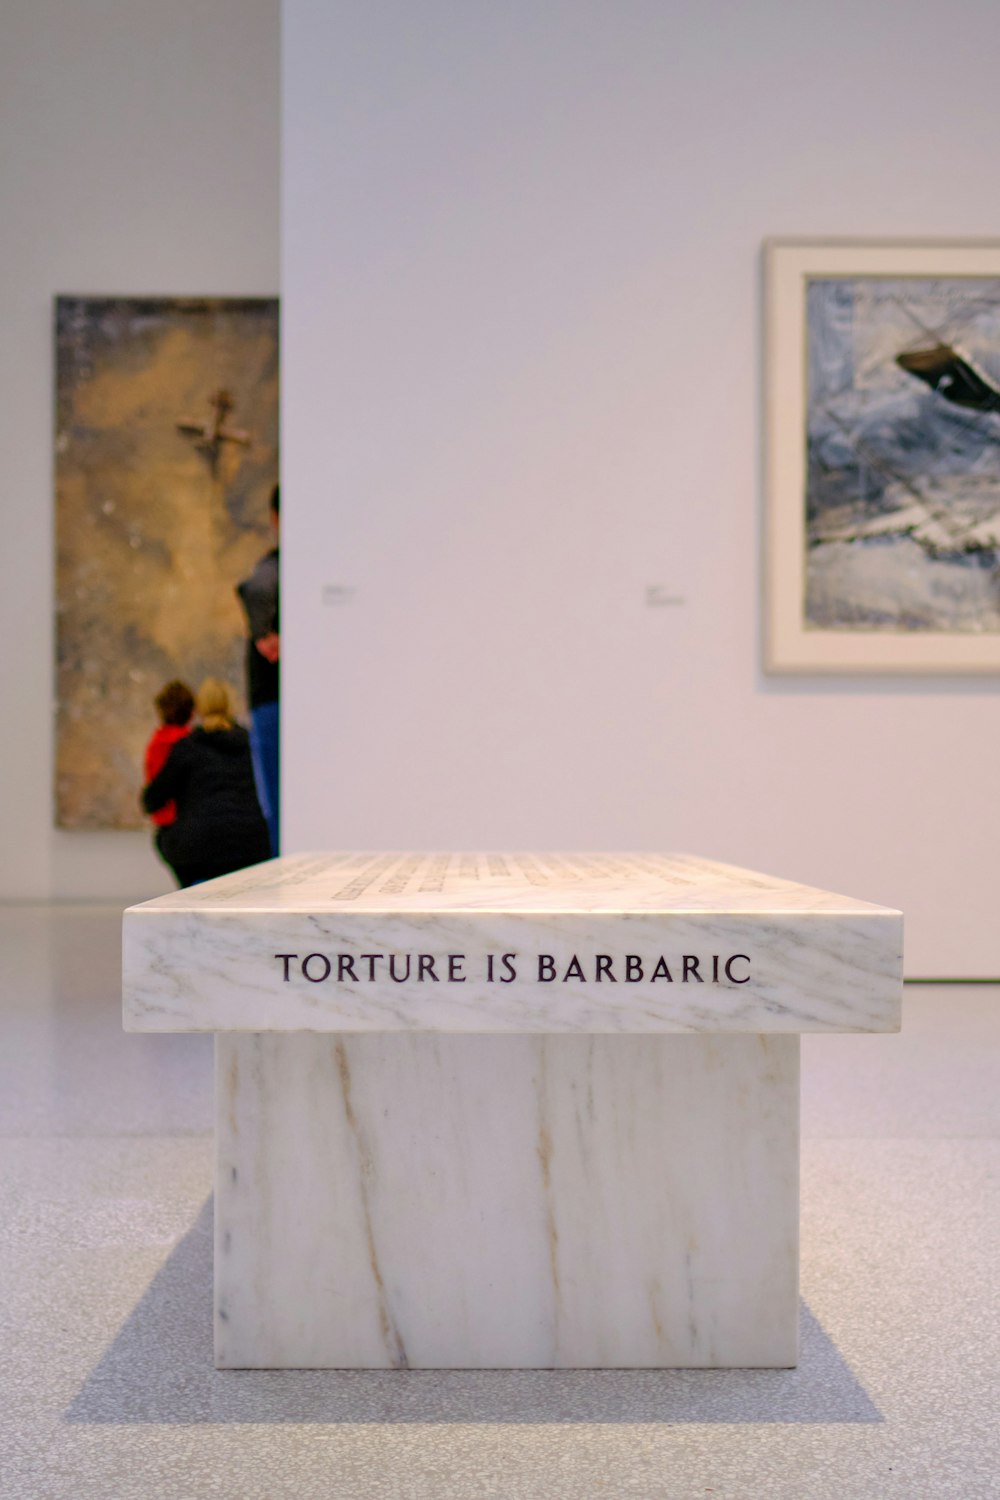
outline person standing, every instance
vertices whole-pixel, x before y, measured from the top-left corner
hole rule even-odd
[[[250,576],[237,586],[237,592],[245,612],[248,626],[247,661],[247,689],[251,720],[250,743],[259,800],[267,823],[273,856],[280,852],[280,647],[279,568],[280,486],[275,484],[270,500],[270,517],[276,544],[257,564]]]
[[[176,819],[159,831],[157,842],[164,859],[174,871],[182,888],[267,860],[270,856],[269,836],[256,793],[247,731],[235,722],[227,687],[217,679],[207,679],[198,690],[195,705],[200,724],[173,745],[162,767],[143,790],[142,800],[145,811],[153,815],[169,804],[175,805]]]
[[[147,784],[153,781],[165,764],[174,745],[188,734],[195,703],[194,696],[187,684],[175,679],[167,683],[155,697],[154,702],[161,722],[147,744],[144,756],[144,779]],[[172,802],[167,802],[150,816],[156,829],[154,840],[158,853],[169,864],[163,852],[161,840],[162,831],[176,820],[176,808]]]

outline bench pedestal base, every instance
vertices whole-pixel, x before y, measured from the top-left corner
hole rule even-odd
[[[219,1368],[552,1368],[792,1366],[798,1358],[799,1035],[531,1035],[233,1033],[216,1035],[217,1158],[215,1272],[215,1352]]]

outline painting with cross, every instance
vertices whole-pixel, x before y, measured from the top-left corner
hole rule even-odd
[[[177,677],[195,687],[206,676],[222,677],[240,700],[243,688],[244,621],[233,589],[271,543],[267,504],[278,466],[278,307],[276,299],[58,297],[56,304],[57,747],[55,824],[64,828],[123,828],[143,826],[137,802],[144,744],[153,726],[152,696],[168,681]]]

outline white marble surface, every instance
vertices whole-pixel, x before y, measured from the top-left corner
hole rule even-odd
[[[138,905],[133,911],[311,912],[426,913],[464,911],[563,913],[582,912],[616,913],[692,911],[714,913],[805,912],[834,914],[885,913],[884,907],[715,861],[684,854],[630,853],[394,853],[334,852],[287,856]]]
[[[476,1037],[398,1035],[217,1037],[216,1359],[223,1367],[558,1367],[791,1365],[797,1360],[798,1040],[795,1036]]]
[[[132,1030],[543,1033],[882,1031],[899,1029],[902,921],[898,912],[710,861],[679,855],[450,855],[340,854],[291,856],[132,908],[125,913],[123,953],[125,1025]]]

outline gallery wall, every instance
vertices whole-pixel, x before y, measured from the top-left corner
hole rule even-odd
[[[155,0],[7,0],[0,25],[0,229],[3,275],[0,279],[0,452],[3,456],[3,582],[0,591],[0,702],[3,706],[3,774],[0,778],[0,897],[142,897],[171,887],[170,877],[152,854],[147,833],[59,833],[52,828],[53,591],[52,518],[52,299],[55,293],[272,295],[278,290],[279,0],[172,0],[168,6]]]
[[[732,860],[904,908],[911,976],[1000,974],[996,910],[1000,807],[994,794],[1000,709],[995,680],[771,678],[761,672],[761,243],[766,236],[1000,236],[994,181],[1000,9],[990,0],[959,0],[945,13],[931,0],[735,5],[703,0],[511,0],[507,3],[289,0],[285,9],[283,158],[285,847],[512,846],[680,848]]]

